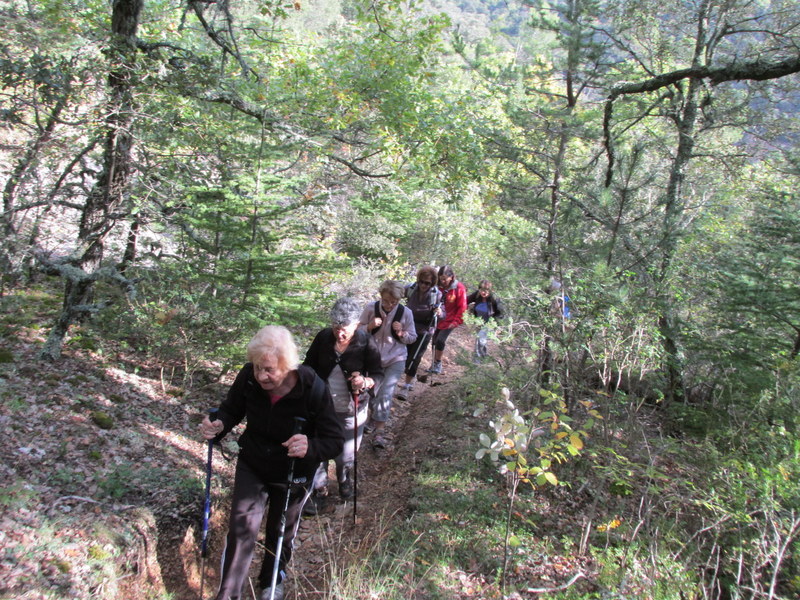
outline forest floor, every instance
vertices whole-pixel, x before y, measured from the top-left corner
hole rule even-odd
[[[203,598],[212,598],[218,582],[218,564],[225,538],[228,498],[235,461],[214,453],[212,494],[213,508],[208,537],[208,557],[204,563],[198,558],[207,450],[197,434],[197,424],[207,409],[218,404],[230,381],[179,388],[169,383],[161,366],[147,363],[145,352],[99,350],[87,334],[74,336],[58,363],[41,363],[36,356],[44,340],[44,331],[23,321],[5,324],[0,334],[0,561],[0,597],[33,600],[60,598],[166,598],[185,600],[200,598],[201,572],[205,571]],[[443,373],[417,385],[407,401],[396,400],[387,431],[391,443],[386,450],[373,450],[367,437],[359,454],[358,511],[354,528],[352,503],[339,503],[335,482],[331,487],[333,501],[321,515],[304,519],[298,534],[286,598],[322,598],[331,565],[358,551],[360,540],[379,538],[390,520],[403,516],[419,459],[435,451],[448,432],[448,403],[442,399],[463,369],[449,359],[459,347],[466,351],[472,340],[465,331],[451,337]],[[429,351],[419,372],[429,366]]]

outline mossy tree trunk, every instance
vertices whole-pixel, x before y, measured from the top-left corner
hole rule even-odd
[[[134,113],[134,87],[136,83],[136,36],[143,0],[114,0],[112,11],[112,36],[109,49],[108,101],[106,105],[105,138],[101,171],[84,204],[79,225],[77,248],[68,261],[74,269],[59,269],[66,281],[62,309],[41,353],[43,359],[55,360],[59,357],[64,339],[71,325],[82,315],[99,307],[92,300],[96,272],[101,268],[104,256],[106,239],[121,218],[125,216],[125,197],[128,192],[133,169],[132,164]]]

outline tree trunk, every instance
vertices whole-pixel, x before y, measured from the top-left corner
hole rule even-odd
[[[134,119],[133,90],[135,83],[136,33],[143,0],[114,0],[112,14],[112,35],[108,83],[109,89],[103,162],[103,169],[88,196],[81,217],[78,235],[78,248],[70,261],[87,275],[99,269],[104,256],[106,238],[116,223],[131,179],[133,138],[132,129]],[[62,310],[40,356],[45,359],[55,360],[59,357],[64,338],[77,316],[88,311],[75,308],[90,305],[94,287],[92,278],[85,280],[81,278],[79,283],[72,279],[66,281]]]

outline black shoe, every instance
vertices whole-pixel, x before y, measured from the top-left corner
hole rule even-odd
[[[339,494],[342,500],[352,500],[354,493],[354,487],[353,478],[354,464],[349,463],[344,465],[340,477],[338,484],[339,484]]]
[[[315,490],[310,496],[304,506],[302,512],[303,516],[315,516],[323,512],[328,497],[317,492]]]
[[[349,478],[339,483],[339,493],[342,500],[348,501],[353,499],[354,493],[354,488],[352,480]]]

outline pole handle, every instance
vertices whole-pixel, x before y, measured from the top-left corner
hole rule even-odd
[[[293,420],[293,426],[292,435],[295,435],[303,433],[307,420],[302,417],[296,416]]]

